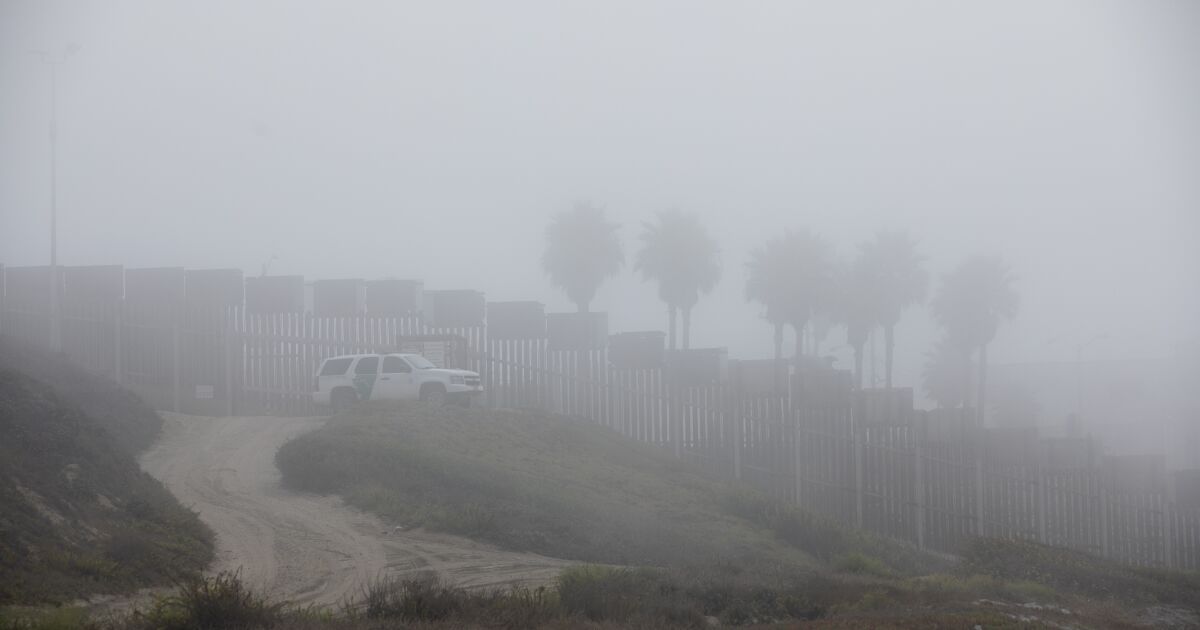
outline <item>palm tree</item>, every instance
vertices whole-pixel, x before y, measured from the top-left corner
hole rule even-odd
[[[553,285],[565,291],[569,299],[577,305],[579,312],[587,312],[591,301],[600,285],[606,278],[616,274],[624,262],[622,247],[617,232],[619,225],[605,221],[604,210],[586,203],[579,203],[571,210],[555,215],[546,231],[547,242],[541,265],[549,275]]]
[[[862,389],[864,348],[871,331],[878,324],[874,292],[874,280],[868,273],[862,252],[854,262],[839,269],[837,274],[834,310],[837,321],[844,325],[846,330],[846,343],[854,350],[856,387]]]
[[[894,332],[904,310],[909,306],[923,302],[927,293],[928,277],[922,266],[923,258],[917,253],[916,244],[906,231],[880,231],[875,235],[875,239],[862,245],[861,257],[867,273],[872,280],[876,322],[883,327],[885,335],[885,387],[890,389],[892,385],[894,346]]]
[[[774,388],[777,396],[783,387],[781,378],[783,334],[787,321],[782,303],[788,277],[783,239],[775,239],[751,252],[750,259],[747,264],[748,278],[746,286],[746,300],[758,302],[764,306],[763,317],[772,325],[774,332]]]
[[[939,291],[932,304],[934,316],[945,331],[947,342],[970,352],[977,349],[979,354],[978,391],[976,402],[977,423],[982,425],[985,406],[987,346],[994,338],[1000,322],[1014,317],[1018,307],[1018,296],[1012,287],[1013,275],[999,257],[975,257],[966,261],[944,277]]]
[[[747,300],[761,302],[766,308],[765,317],[776,326],[776,359],[782,358],[782,324],[790,324],[796,332],[796,358],[803,355],[803,331],[814,313],[831,305],[834,282],[834,264],[832,258],[832,247],[822,238],[806,230],[787,232],[753,251],[748,266],[749,277],[746,290]]]
[[[676,312],[682,314],[682,348],[689,349],[690,331],[690,314],[701,294],[710,292],[720,277],[719,248],[695,214],[672,210],[659,213],[656,223],[643,223],[642,246],[636,257],[635,268],[640,271],[645,280],[657,280],[660,298],[668,305],[669,329],[669,348],[676,349]]]
[[[969,398],[971,363],[971,349],[961,347],[946,339],[942,339],[937,342],[931,351],[925,353],[926,360],[923,370],[924,389],[927,397],[935,402],[939,408],[949,409],[965,407]]]

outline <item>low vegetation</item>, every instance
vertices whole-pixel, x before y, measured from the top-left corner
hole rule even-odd
[[[630,440],[595,424],[538,412],[433,407],[416,402],[364,404],[282,447],[276,459],[285,483],[305,491],[340,494],[351,503],[405,526],[416,526],[469,536],[510,548],[588,562],[678,567],[728,563],[750,566],[781,564],[793,567],[814,567],[811,554],[780,539],[765,525],[731,512],[725,504],[734,491],[653,447]]]
[[[175,593],[122,617],[89,620],[79,609],[40,610],[5,617],[0,609],[0,629],[88,628],[95,630],[175,630],[296,628],[366,630],[401,627],[432,628],[699,628],[715,626],[761,626],[781,623],[789,627],[836,628],[1098,628],[1193,627],[1200,621],[1195,608],[1163,606],[1167,602],[1182,602],[1169,594],[1189,596],[1182,591],[1157,592],[1152,585],[1143,590],[1095,598],[1086,584],[1057,589],[1048,583],[1060,580],[1055,553],[1026,556],[1030,573],[1041,580],[1010,580],[974,571],[1008,543],[990,541],[973,548],[963,564],[948,572],[916,577],[876,576],[871,562],[851,561],[841,569],[793,574],[738,571],[728,566],[694,570],[579,565],[564,570],[553,587],[469,590],[451,586],[433,575],[382,578],[363,589],[359,596],[332,609],[286,606],[248,590],[235,573],[184,581]],[[1116,568],[1107,578],[1121,582],[1141,572]],[[1075,569],[1087,569],[1087,556],[1080,556]],[[1195,576],[1174,574],[1175,580],[1192,580]],[[1103,563],[1097,564],[1097,575],[1105,575]]]
[[[510,546],[591,561],[565,569],[552,586],[468,591],[429,575],[379,578],[356,597],[333,608],[293,607],[249,591],[236,575],[183,579],[175,593],[131,614],[112,619],[89,619],[72,609],[0,612],[0,628],[88,628],[114,630],[245,628],[379,629],[388,628],[688,628],[781,625],[820,628],[972,628],[1194,627],[1200,624],[1200,578],[1195,574],[1123,567],[1080,553],[1019,542],[980,539],[953,562],[831,523],[747,489],[719,483],[649,447],[630,442],[602,428],[537,413],[444,409],[414,403],[364,405],[284,447],[277,457],[288,483],[305,489],[337,493],[400,523],[456,532]],[[654,549],[672,527],[681,534],[674,544]]]
[[[1177,605],[1200,611],[1200,573],[1127,566],[1068,549],[1027,542],[992,539],[978,539],[971,544],[964,557],[963,571],[990,576],[1000,580],[1039,584],[1058,592],[1075,593],[1094,598],[1119,600],[1132,605]]]
[[[0,498],[0,605],[63,602],[92,594],[125,592],[142,586],[163,585],[197,574],[212,557],[212,535],[195,514],[181,506],[160,483],[143,472],[132,456],[130,444],[121,442],[130,435],[147,436],[158,426],[140,416],[142,406],[112,385],[102,386],[95,382],[79,383],[65,393],[21,373],[0,369]],[[46,359],[43,368],[71,381],[70,369]],[[100,421],[88,414],[75,400],[89,401],[88,408],[105,410],[110,420]]]
[[[117,385],[110,379],[74,365],[61,356],[55,355],[42,349],[20,344],[9,338],[0,338],[0,368],[22,373],[53,388],[57,397],[64,402],[78,408],[92,423],[105,431],[113,438],[111,442],[114,447],[134,455],[140,454],[156,440],[162,429],[162,418],[134,393]]]

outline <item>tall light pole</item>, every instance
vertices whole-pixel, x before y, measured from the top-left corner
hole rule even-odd
[[[51,101],[49,129],[50,153],[50,288],[49,294],[50,322],[49,344],[52,351],[61,351],[60,283],[57,261],[57,68],[58,64],[77,51],[77,46],[70,45],[57,55],[49,51],[31,51],[50,67],[51,89]]]

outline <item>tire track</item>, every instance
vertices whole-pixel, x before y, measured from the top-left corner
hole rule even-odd
[[[365,585],[383,576],[435,573],[447,581],[468,588],[501,588],[519,584],[533,586],[551,583],[560,570],[571,563],[538,555],[506,551],[464,538],[418,530],[402,531],[386,526],[380,519],[343,504],[339,498],[292,492],[282,487],[273,459],[278,448],[287,440],[323,425],[324,419],[261,417],[213,418],[164,413],[164,434],[158,443],[140,459],[144,469],[165,484],[183,504],[195,509],[217,535],[216,558],[210,572],[240,571],[244,582],[276,599],[299,604],[333,605],[357,596]]]

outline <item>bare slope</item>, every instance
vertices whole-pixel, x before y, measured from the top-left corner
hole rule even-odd
[[[143,468],[162,481],[183,502],[193,507],[217,535],[217,560],[210,571],[239,571],[246,584],[278,601],[332,605],[359,594],[368,583],[383,577],[434,573],[449,583],[467,587],[549,583],[567,563],[549,558],[502,551],[488,545],[448,535],[417,531],[398,531],[381,523],[378,518],[343,505],[341,499],[291,491],[280,486],[280,475],[274,464],[275,451],[286,441],[322,426],[323,418],[212,418],[166,414],[162,439],[142,457]]]

